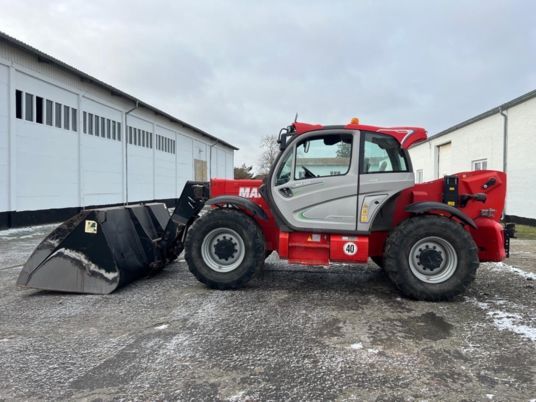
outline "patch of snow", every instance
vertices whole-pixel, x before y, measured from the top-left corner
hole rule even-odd
[[[486,311],[487,316],[491,318],[496,328],[501,331],[506,330],[517,334],[532,341],[536,341],[536,328],[522,323],[523,317],[517,313],[513,313],[503,310],[492,310],[490,305],[501,306],[503,309],[505,305],[515,309],[521,309],[519,305],[500,299],[487,302],[487,303],[478,301],[474,298],[467,298],[466,296],[465,300],[476,305],[481,309]]]
[[[351,345],[351,348],[355,350],[363,349],[363,344],[360,342],[356,343],[355,343]]]
[[[228,400],[233,402],[238,401],[240,401],[242,399],[245,392],[246,391],[240,391],[238,394],[231,396]]]
[[[487,394],[485,395],[487,399],[492,400],[494,398],[494,394]]]
[[[163,330],[168,328],[170,326],[167,324],[161,324],[163,325],[156,326],[155,329],[158,330]]]
[[[81,262],[83,266],[90,271],[101,275],[105,278],[111,281],[116,279],[119,275],[117,271],[112,272],[108,272],[102,269],[98,266],[88,259],[86,255],[80,252],[70,249],[65,248],[61,248],[53,253],[47,260],[57,255],[60,256],[64,256],[68,259],[70,259]]]
[[[489,311],[487,315],[492,318],[496,327],[500,330],[505,330],[513,332],[532,341],[536,341],[536,328],[523,324],[519,323],[522,319],[521,315],[514,313],[510,313],[498,310],[493,311]]]
[[[379,350],[378,349],[374,349],[370,348],[371,349],[367,349],[367,352],[374,354],[380,353],[379,352]]]
[[[479,307],[480,309],[487,310],[490,308],[489,304],[484,302],[480,302],[475,298],[473,298],[465,297],[465,300]]]
[[[513,273],[522,277],[529,280],[536,280],[536,274],[531,272],[528,272],[516,267],[506,264],[502,262],[492,264],[488,265],[489,269],[493,271],[502,272],[506,271],[509,272]]]
[[[7,229],[5,230],[0,230],[0,237],[9,237],[16,236],[20,234],[26,235],[26,237],[30,237],[36,232],[47,229],[52,228],[57,226],[57,224],[47,225],[43,225],[27,227]]]

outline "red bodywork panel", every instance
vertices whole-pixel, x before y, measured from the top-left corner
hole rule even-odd
[[[402,148],[407,149],[411,146],[427,139],[427,134],[425,129],[417,127],[393,127],[389,128],[357,124],[349,124],[340,127],[344,129],[357,130],[376,132],[388,135],[393,137],[401,144]],[[318,124],[311,124],[298,122],[294,122],[292,126],[296,134],[299,135],[311,131],[322,130],[320,129],[329,128]]]
[[[385,240],[389,234],[386,230],[363,235],[350,234],[346,235],[323,233],[299,232],[281,232],[278,227],[267,203],[260,195],[259,190],[262,180],[238,180],[212,179],[211,184],[211,197],[223,195],[235,195],[247,198],[259,205],[267,213],[268,221],[254,217],[264,233],[266,250],[277,250],[281,258],[287,259],[291,262],[309,265],[327,265],[331,262],[348,262],[359,263],[366,262],[369,256],[379,256],[383,254]],[[465,207],[457,208],[476,222],[477,230],[465,225],[479,249],[480,262],[491,261],[502,261],[505,257],[503,227],[499,222],[502,215],[506,190],[506,174],[497,171],[458,172],[459,184],[459,194],[485,193],[488,197],[485,202],[470,200]],[[442,202],[443,180],[439,179],[416,185],[402,191],[398,194],[392,219],[393,228],[411,216],[404,208],[415,202],[431,201]],[[496,183],[485,190],[481,187],[491,178],[495,178]],[[494,217],[481,216],[481,210],[494,210]],[[444,211],[432,211],[436,214],[448,216]]]

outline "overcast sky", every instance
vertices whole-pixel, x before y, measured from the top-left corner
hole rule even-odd
[[[424,126],[432,134],[536,88],[536,1],[436,1],[336,1],[234,1],[82,1],[0,0],[0,30],[239,147],[234,163],[256,164],[260,139],[265,134],[274,134],[292,121],[297,111],[301,121],[343,125],[356,115],[364,124]]]

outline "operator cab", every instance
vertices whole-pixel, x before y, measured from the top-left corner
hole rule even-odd
[[[351,124],[344,126],[321,126],[296,122],[288,128],[280,132],[279,141],[282,151],[276,160],[267,181],[266,192],[279,225],[284,230],[341,233],[370,233],[375,218],[380,210],[402,190],[414,185],[414,177],[410,160],[405,144],[413,141],[407,141],[414,134],[426,138],[425,130],[414,128],[399,128],[389,129]]]

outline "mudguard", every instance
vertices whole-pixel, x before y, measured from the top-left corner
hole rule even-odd
[[[265,212],[259,205],[248,199],[243,197],[231,195],[226,195],[222,196],[218,196],[208,200],[205,205],[215,205],[219,206],[228,205],[232,205],[250,212],[254,215],[264,220],[268,220],[268,216]]]
[[[423,214],[432,211],[444,211],[457,218],[461,221],[475,229],[477,229],[476,223],[468,216],[458,209],[448,205],[439,202],[428,201],[424,202],[418,202],[408,205],[405,209],[407,212],[415,214]]]

